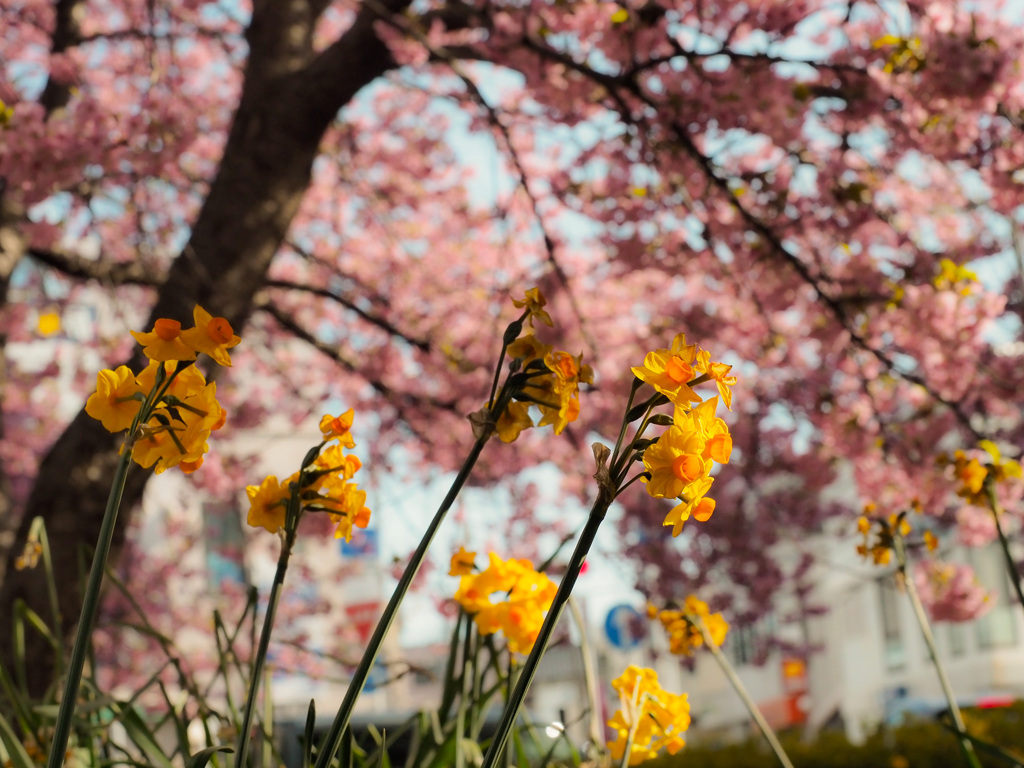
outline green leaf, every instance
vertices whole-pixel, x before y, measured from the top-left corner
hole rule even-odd
[[[321,442],[320,444],[310,449],[304,457],[301,465],[301,469],[304,469],[313,463],[319,455],[322,448],[324,447],[325,443]]]
[[[7,752],[12,768],[35,768],[35,765],[25,749],[21,741],[17,736],[7,719],[0,713],[0,738]]]
[[[390,758],[387,751],[386,734],[386,729],[380,736],[378,757],[377,764],[377,768],[391,768]]]
[[[515,754],[516,764],[521,768],[530,768],[530,760],[528,756],[519,730],[514,729],[512,733],[512,738]]]
[[[457,734],[453,733],[450,737],[444,740],[433,759],[429,764],[428,768],[444,768],[455,764],[455,757],[457,745]]]
[[[939,721],[941,726],[958,738],[965,738],[978,747],[982,751],[1003,759],[1012,765],[1024,768],[1024,764],[1017,757],[1003,749],[997,745],[972,735],[966,732],[962,733],[958,731],[949,719],[948,710]]]
[[[354,764],[354,738],[351,727],[346,727],[341,740],[341,748],[339,758],[339,764],[340,768],[353,768]]]
[[[302,744],[303,758],[303,768],[309,768],[312,764],[312,752],[314,747],[316,714],[315,705],[315,700],[311,698],[307,714],[304,732],[304,739]]]
[[[167,707],[167,711],[172,714],[171,720],[172,720],[178,743],[177,752],[182,755],[189,755],[190,747],[185,719],[183,716],[183,705],[175,706],[170,697],[162,681],[158,681],[158,686]]]
[[[2,665],[0,665],[0,687],[6,694],[14,714],[23,732],[30,733],[36,732],[40,725],[38,718],[34,717],[31,711],[29,698],[17,689],[13,680]]]
[[[144,754],[148,762],[155,768],[174,768],[172,762],[164,753],[149,728],[134,708],[125,708],[115,703],[112,707],[116,713],[120,708],[121,720],[129,737]]]
[[[650,406],[649,402],[643,402],[631,408],[628,412],[626,418],[627,423],[631,423],[641,418],[646,412]]]
[[[233,747],[226,745],[208,747],[191,756],[185,764],[185,768],[204,768],[215,753],[219,752],[234,753]]]

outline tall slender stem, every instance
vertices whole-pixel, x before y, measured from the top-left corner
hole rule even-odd
[[[596,536],[597,532],[607,513],[611,498],[602,490],[592,509],[578,541],[532,650],[524,664],[511,697],[505,708],[482,764],[480,768],[494,768],[505,747],[508,738],[536,672],[541,658],[581,571],[583,564]]]
[[[268,652],[269,643],[289,561],[296,536],[297,523],[287,528],[269,596],[258,648],[250,672],[249,691],[246,699],[235,762],[236,768],[245,768],[250,739],[250,732],[259,686],[262,680],[264,663]]]
[[[967,729],[950,683],[939,657],[934,637],[926,614],[914,581],[907,573],[907,562],[906,551],[902,536],[897,531],[894,536],[894,545],[900,575],[905,586],[918,622],[931,657],[953,721],[965,759],[972,768],[981,768],[981,764],[975,752],[973,744],[967,736]]]
[[[693,623],[700,630],[704,643],[709,649],[733,687],[745,705],[749,713],[770,745],[781,765],[785,768],[793,768],[793,765],[775,734],[723,652],[713,641],[701,617],[694,617]]]
[[[443,501],[430,523],[406,567],[379,620],[347,689],[346,694],[333,722],[320,747],[315,768],[327,768],[339,747],[343,733],[348,724],[357,699],[363,688],[385,638],[396,616],[400,605],[425,558],[426,553],[436,533],[469,476],[479,456],[490,437],[490,432],[484,432],[476,441]],[[506,403],[500,394],[498,400],[499,406],[492,411],[499,414]]]
[[[584,678],[590,712],[589,722],[590,738],[595,747],[600,747],[603,742],[603,737],[601,721],[601,707],[597,684],[597,675],[591,650],[587,637],[587,631],[584,614],[579,602],[574,597],[570,596],[568,603],[571,612],[580,632],[580,654],[582,658]]]
[[[113,536],[118,512],[131,460],[131,439],[126,439],[116,468],[83,598],[83,605],[69,662],[56,722],[53,740],[47,763],[47,768],[59,768],[63,765],[69,739],[73,713],[77,699],[85,661],[98,608],[102,582]]]
[[[987,481],[986,486],[986,491],[991,512],[992,512],[998,536],[1012,583],[1014,586],[1019,603],[1024,607],[1024,589],[1022,585],[1021,575],[1016,563],[1010,551],[1009,542],[1001,523],[1002,508],[997,499],[994,481]]]

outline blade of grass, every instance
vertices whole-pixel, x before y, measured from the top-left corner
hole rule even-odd
[[[115,713],[119,708],[123,713],[120,719],[130,740],[142,751],[151,768],[174,768],[173,763],[164,753],[154,735],[133,706],[113,706]]]
[[[35,764],[8,721],[1,713],[0,715],[0,737],[8,754],[8,758],[11,762],[12,768],[36,768]]]
[[[312,753],[314,745],[314,739],[316,716],[315,701],[311,698],[306,718],[302,748],[303,758],[303,768],[311,768],[312,762]]]
[[[185,763],[185,768],[204,768],[213,756],[218,752],[233,753],[233,747],[226,745],[208,747],[191,756]]]

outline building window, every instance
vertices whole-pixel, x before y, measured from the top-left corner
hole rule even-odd
[[[974,570],[979,582],[991,593],[994,604],[992,609],[975,621],[976,636],[979,647],[983,649],[1015,645],[1017,641],[1017,632],[1015,614],[1016,601],[1012,594],[1003,553],[997,541],[978,549],[967,549],[968,561]]]
[[[725,648],[733,663],[738,666],[750,664],[760,665],[765,662],[769,646],[769,640],[776,632],[774,613],[770,613],[753,623],[730,627]]]
[[[966,632],[966,627],[961,623],[952,622],[947,624],[950,655],[955,658],[962,656],[966,651],[966,643],[967,639]]]
[[[888,670],[902,669],[906,662],[906,651],[902,636],[900,624],[899,599],[894,578],[889,576],[878,581],[882,631],[885,663]]]

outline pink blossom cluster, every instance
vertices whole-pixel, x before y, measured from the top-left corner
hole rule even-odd
[[[947,523],[961,506],[934,455],[988,438],[1016,447],[1024,443],[1021,339],[1024,281],[1012,260],[1024,154],[1024,40],[1002,3],[910,2],[898,35],[884,7],[858,3],[854,12],[824,0],[727,0],[710,4],[665,0],[498,1],[464,3],[459,15],[440,2],[424,2],[371,26],[392,55],[389,70],[347,103],[322,137],[307,192],[269,269],[232,370],[217,383],[237,435],[259,427],[271,413],[298,424],[328,398],[374,415],[367,466],[384,465],[400,449],[414,472],[449,471],[465,457],[466,418],[485,398],[512,297],[533,284],[544,290],[556,328],[541,340],[582,354],[596,372],[579,420],[558,441],[540,433],[485,451],[472,482],[491,487],[542,461],[560,467],[567,499],[592,495],[589,443],[596,434],[614,440],[633,366],[680,331],[735,365],[734,460],[715,478],[719,510],[710,523],[672,544],[659,526],[665,512],[638,493],[623,498],[622,535],[646,589],[674,596],[713,584],[738,612],[769,609],[779,594],[803,594],[814,578],[808,537],[870,500],[891,511],[915,506]],[[27,251],[0,320],[7,345],[39,340],[38,313],[53,310],[66,320],[55,370],[7,356],[0,457],[20,503],[38,457],[67,420],[53,398],[86,397],[94,370],[124,361],[128,328],[136,328],[195,222],[218,170],[249,61],[266,63],[275,52],[249,50],[245,27],[252,9],[197,1],[152,6],[139,0],[86,3],[76,44],[55,53],[53,2],[24,0],[0,18],[0,99],[11,109],[0,128],[2,200]],[[314,58],[357,27],[358,5],[337,3],[324,12],[309,39]],[[194,477],[214,497],[229,497],[245,457],[213,461]],[[562,533],[556,518],[533,514],[535,498],[521,492],[512,524],[517,534]],[[81,281],[72,263],[95,269],[138,264],[147,279]],[[76,306],[107,306],[110,315],[69,328]],[[48,78],[65,88],[66,104],[49,109],[41,100]],[[298,56],[279,63],[282,89],[310,63]],[[967,542],[984,539],[978,513],[959,513]],[[942,280],[941,260],[976,271],[977,279]],[[1004,492],[1007,516],[1020,519],[1020,489]],[[853,483],[848,505],[833,501],[836,484]]]
[[[973,620],[991,609],[995,598],[979,584],[972,568],[968,565],[925,560],[915,566],[913,577],[922,601],[926,606],[933,621],[965,622]]]

